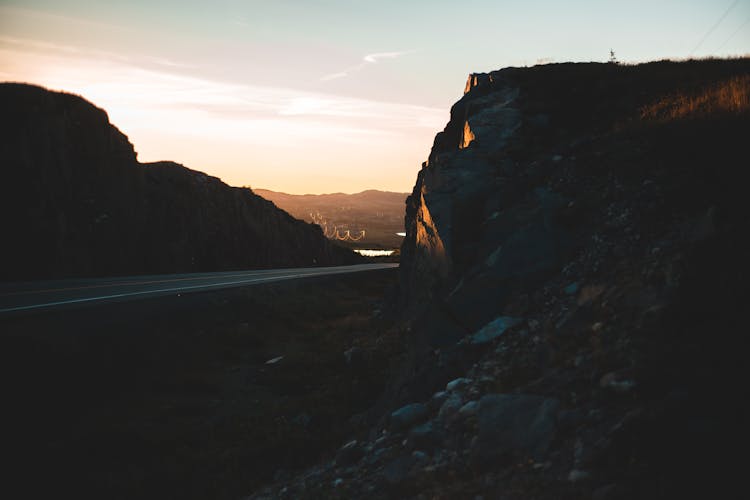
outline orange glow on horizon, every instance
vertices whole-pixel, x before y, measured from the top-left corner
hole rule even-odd
[[[30,41],[0,38],[1,79],[8,81],[22,81],[77,94],[107,111],[111,122],[130,138],[141,162],[170,160],[220,178],[229,185],[259,187],[295,194],[342,192],[356,192],[371,189],[405,192],[410,191],[422,160],[427,156],[434,134],[447,122],[447,112],[425,107],[378,102],[295,90],[211,81],[182,74],[165,64],[147,68],[95,54],[82,54],[46,45],[35,51]]]

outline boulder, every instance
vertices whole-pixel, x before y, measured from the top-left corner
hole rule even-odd
[[[508,329],[522,322],[523,319],[506,316],[500,316],[486,325],[470,337],[470,342],[473,344],[484,344],[490,342],[503,334]]]
[[[337,453],[335,461],[337,466],[346,466],[355,463],[361,459],[364,454],[364,450],[357,440],[352,440],[344,445]]]
[[[412,469],[418,461],[418,459],[412,455],[405,455],[395,459],[386,465],[383,469],[382,474],[389,486],[396,486],[402,483],[412,473]]]
[[[474,451],[476,457],[481,460],[494,459],[513,453],[534,457],[537,461],[544,456],[556,431],[556,415],[559,405],[558,400],[535,395],[489,394],[480,399],[477,415],[478,423],[478,438]]]
[[[443,421],[447,421],[451,419],[458,411],[462,407],[463,403],[462,397],[456,393],[451,393],[449,397],[445,400],[439,411],[438,418]]]
[[[461,377],[451,381],[446,384],[446,391],[451,392],[460,392],[464,388],[468,386],[473,380],[467,378]]]
[[[412,403],[398,409],[391,413],[390,418],[391,427],[395,430],[399,430],[408,428],[424,420],[428,415],[428,409],[426,405],[422,403]]]
[[[415,446],[426,449],[432,449],[439,445],[443,441],[444,437],[442,430],[434,421],[428,421],[415,427],[409,432],[409,439],[413,442]]]

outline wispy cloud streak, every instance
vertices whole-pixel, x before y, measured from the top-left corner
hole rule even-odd
[[[413,52],[414,51],[399,51],[395,52],[387,52],[368,54],[363,57],[363,61],[367,63],[376,63],[382,59],[394,59],[403,55]]]
[[[304,131],[305,135],[319,133],[326,135],[325,128],[336,129],[336,137],[359,136],[363,133],[391,134],[402,128],[440,128],[445,119],[443,110],[425,107],[376,101],[294,89],[222,82],[189,75],[179,63],[163,59],[122,56],[118,54],[33,40],[24,40],[0,36],[0,60],[8,61],[6,77],[33,81],[58,89],[78,93],[109,110],[114,119],[127,126],[131,118],[138,117],[138,128],[159,128],[159,120],[141,118],[158,115],[162,119],[187,113],[194,119],[199,112],[216,126],[205,129],[206,134],[223,133],[234,122],[258,123],[263,120],[288,123],[291,130],[302,130],[305,121],[316,121],[316,130]],[[379,60],[396,58],[406,52],[371,53],[363,57],[361,65],[374,64]],[[169,125],[173,130],[185,128],[188,132],[195,127],[195,122],[170,119]]]
[[[346,77],[355,72],[361,71],[366,67],[370,65],[375,64],[384,59],[394,59],[415,52],[414,50],[410,50],[406,51],[398,51],[374,53],[368,54],[363,57],[361,62],[338,72],[326,75],[320,78],[320,81],[327,81],[334,80]]]
[[[30,39],[4,36],[0,35],[0,47],[4,46],[12,50],[22,52],[33,52],[45,54],[51,54],[80,59],[101,59],[126,64],[148,66],[162,66],[172,68],[195,68],[195,66],[169,59],[151,56],[124,55],[117,53],[77,46]]]
[[[39,84],[49,88],[79,94],[107,111],[111,121],[127,135],[136,147],[141,161],[171,159],[218,176],[235,185],[250,183],[288,190],[361,190],[368,187],[405,189],[412,181],[413,171],[421,162],[435,131],[443,126],[447,118],[445,110],[289,88],[258,85],[211,79],[202,74],[199,68],[182,68],[170,61],[94,50],[42,41],[0,37],[0,78]],[[361,64],[365,65],[400,56],[394,53],[367,54]],[[353,175],[351,164],[367,164]]]

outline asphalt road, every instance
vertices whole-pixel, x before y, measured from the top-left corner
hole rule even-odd
[[[211,273],[180,274],[75,280],[63,280],[9,283],[0,284],[0,315],[14,314],[110,302],[117,302],[163,296],[247,286],[271,282],[337,274],[360,272],[397,267],[399,264],[387,263],[346,266],[239,271]]]

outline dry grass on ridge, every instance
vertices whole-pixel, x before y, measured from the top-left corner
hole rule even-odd
[[[640,111],[641,119],[665,122],[693,117],[703,117],[718,114],[740,114],[750,111],[750,74],[731,78],[715,85],[708,87],[697,93],[678,93],[661,99],[652,104],[643,107]]]

